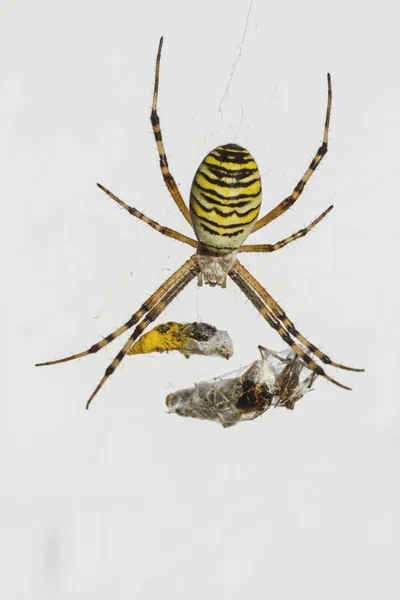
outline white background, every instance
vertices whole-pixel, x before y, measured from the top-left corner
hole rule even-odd
[[[398,269],[400,84],[398,74],[399,2],[269,2],[209,1],[132,2],[3,2],[0,29],[1,93],[0,100],[2,308],[0,455],[1,483],[0,590],[4,599],[134,599],[275,598],[392,600],[399,597],[398,554],[400,489],[399,318]],[[171,391],[248,364],[257,358],[257,344],[281,350],[285,345],[230,282],[226,290],[189,286],[157,322],[205,320],[231,332],[236,352],[229,364],[217,358],[156,355],[128,357],[95,399],[90,412],[84,410],[86,400],[122,344],[121,340],[99,353],[68,364],[37,369],[33,364],[83,350],[126,321],[152,291],[191,254],[190,248],[163,237],[119,208],[94,185],[98,181],[157,221],[190,235],[190,229],[169,197],[161,177],[149,119],[156,50],[160,35],[165,35],[158,107],[171,169],[186,199],[197,164],[217,144],[235,141],[251,149],[263,174],[263,214],[291,192],[321,141],[326,100],[326,71],[331,71],[334,93],[329,153],[292,211],[252,237],[251,242],[275,242],[309,223],[332,202],[336,208],[311,234],[274,255],[244,255],[243,261],[283,306],[302,332],[337,361],[367,368],[363,374],[329,370],[330,374],[354,388],[346,393],[322,379],[293,411],[277,410],[226,431],[216,424],[167,415],[164,398]]]

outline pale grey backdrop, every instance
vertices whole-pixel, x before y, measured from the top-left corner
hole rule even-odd
[[[1,489],[0,587],[3,598],[67,600],[140,599],[275,598],[394,600],[400,593],[398,573],[400,428],[399,389],[399,298],[398,291],[399,153],[398,2],[263,2],[225,1],[169,2],[3,2],[1,25],[1,90],[0,101],[2,306]],[[171,200],[161,178],[149,118],[157,43],[161,33],[165,36],[159,99],[160,116],[171,168],[186,199],[196,167],[212,146],[233,140],[250,148],[263,172],[264,213],[291,192],[321,141],[326,98],[326,71],[331,71],[334,93],[329,153],[293,210],[254,237],[255,242],[275,242],[309,223],[332,202],[335,210],[308,237],[273,255],[246,256],[243,261],[283,306],[301,330],[336,360],[368,369],[365,374],[328,371],[354,389],[345,392],[321,379],[293,413],[280,409],[226,431],[213,423],[182,419],[166,413],[164,399],[168,392],[255,361],[257,343],[281,350],[285,345],[230,282],[226,290],[190,286],[158,321],[203,319],[231,332],[236,349],[232,360],[153,355],[127,358],[86,412],[85,402],[121,345],[119,340],[98,355],[60,366],[35,369],[34,364],[84,349],[123,323],[150,293],[191,254],[189,248],[164,238],[117,207],[94,186],[97,180],[158,221],[190,235],[190,230]]]

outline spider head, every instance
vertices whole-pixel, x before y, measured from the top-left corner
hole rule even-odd
[[[226,287],[226,278],[233,266],[236,260],[237,251],[233,251],[227,254],[221,255],[206,254],[200,245],[198,251],[198,252],[195,256],[199,269],[198,282],[199,287],[204,283],[213,287],[216,286]]]

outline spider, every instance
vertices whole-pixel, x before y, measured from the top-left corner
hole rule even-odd
[[[226,287],[227,275],[233,280],[263,317],[300,358],[317,374],[343,389],[351,389],[329,376],[315,358],[325,364],[351,371],[363,371],[333,361],[300,333],[281,307],[237,259],[238,253],[259,252],[267,253],[275,251],[304,236],[330,212],[333,206],[329,206],[321,215],[308,226],[286,238],[273,244],[243,245],[249,234],[262,228],[286,212],[298,199],[306,184],[328,150],[328,132],[332,99],[331,78],[327,74],[328,96],[323,141],[306,171],[291,194],[265,215],[258,219],[261,202],[261,177],[253,156],[244,147],[231,143],[216,147],[204,158],[195,175],[190,192],[190,204],[188,208],[170,171],[164,148],[157,109],[160,65],[163,40],[161,36],[158,48],[151,115],[151,121],[158,152],[162,175],[169,192],[183,216],[194,230],[196,240],[159,224],[120,199],[102,185],[97,184],[100,189],[131,214],[149,225],[162,234],[191,246],[197,251],[148,298],[127,322],[85,351],[57,360],[36,364],[40,366],[61,363],[95,353],[137,324],[128,340],[105,371],[104,375],[87,402],[86,409],[105,382],[113,373],[140,335],[164,310],[179,293],[197,276],[199,286],[205,285]]]

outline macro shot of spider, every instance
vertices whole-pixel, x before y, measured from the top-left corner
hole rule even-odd
[[[328,73],[328,97],[323,140],[309,166],[291,194],[258,220],[261,202],[261,178],[256,162],[250,153],[243,147],[231,143],[216,147],[204,159],[195,174],[190,193],[190,202],[188,208],[170,171],[163,144],[157,108],[160,64],[163,39],[161,37],[157,54],[155,80],[151,116],[151,121],[158,151],[162,175],[169,192],[183,216],[193,228],[196,240],[159,224],[124,202],[103,186],[97,184],[105,193],[131,214],[164,235],[184,243],[195,249],[195,253],[148,298],[127,322],[85,351],[57,360],[41,363],[36,366],[50,365],[69,361],[96,352],[136,325],[128,340],[106,370],[103,377],[87,402],[86,408],[129,351],[134,343],[146,329],[196,276],[199,284],[226,287],[227,276],[235,283],[269,324],[291,348],[296,355],[314,372],[340,387],[350,389],[329,376],[318,362],[349,371],[363,371],[333,361],[300,333],[281,307],[236,258],[239,253],[258,252],[267,253],[275,251],[304,236],[324,218],[334,206],[329,207],[311,224],[288,237],[273,244],[244,245],[249,234],[261,229],[286,212],[298,199],[311,176],[327,152],[329,123],[332,99],[331,80]]]

